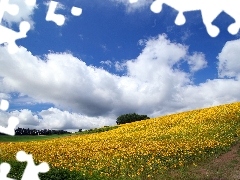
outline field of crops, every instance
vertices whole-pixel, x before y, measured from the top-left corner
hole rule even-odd
[[[72,170],[78,170],[88,175],[99,173],[99,177],[110,177],[113,179],[123,177],[147,179],[152,177],[156,177],[161,173],[170,168],[175,168],[195,164],[203,159],[218,153],[227,151],[232,144],[237,141],[240,134],[240,102],[196,110],[175,114],[165,116],[122,125],[118,128],[110,131],[100,133],[71,136],[48,140],[29,142],[8,142],[0,143],[1,154],[1,158],[5,160],[15,159],[15,155],[18,151],[23,150],[29,153],[33,154],[35,160],[40,162],[45,161],[49,163],[51,167],[60,167]]]

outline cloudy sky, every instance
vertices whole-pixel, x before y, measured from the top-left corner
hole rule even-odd
[[[152,0],[140,0],[133,4],[126,0],[65,0],[56,0],[57,6],[55,10],[56,17],[65,21],[62,26],[51,20],[46,20],[47,12],[49,12],[51,1],[37,1],[37,5],[33,7],[27,6],[24,0],[10,0],[11,3],[19,4],[19,14],[15,17],[5,12],[0,25],[19,31],[19,25],[22,20],[28,21],[32,25],[25,38],[17,40],[18,52],[14,54],[10,54],[4,45],[0,45],[0,99],[9,100],[10,106],[6,112],[0,111],[0,125],[7,126],[7,119],[11,116],[17,116],[20,121],[19,127],[42,129],[56,129],[75,130],[80,128],[85,129],[100,127],[106,125],[115,125],[116,119],[120,114],[131,113],[145,114],[151,117],[155,117],[167,114],[239,101],[240,97],[240,33],[233,35],[227,31],[228,26],[235,20],[223,11],[212,23],[220,28],[220,34],[216,37],[210,37],[202,20],[201,11],[193,11],[184,13],[186,20],[185,25],[177,26],[174,22],[178,11],[164,4],[160,13],[155,13],[150,10]],[[72,7],[81,8],[81,14],[76,16],[71,13]]]

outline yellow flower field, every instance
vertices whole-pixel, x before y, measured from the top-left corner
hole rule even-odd
[[[118,177],[123,176],[134,177],[151,177],[163,170],[195,163],[199,160],[206,158],[213,154],[227,150],[237,139],[240,134],[240,102],[229,104],[169,115],[136,122],[122,125],[118,128],[110,131],[100,133],[71,136],[48,140],[31,142],[4,143],[0,143],[0,148],[2,151],[2,159],[15,159],[15,154],[21,150],[31,153],[36,161],[46,161],[53,167],[60,167],[72,170],[79,170],[87,174],[98,172],[101,176]]]

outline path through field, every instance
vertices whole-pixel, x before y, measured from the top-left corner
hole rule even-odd
[[[239,142],[231,148],[231,150],[224,154],[223,154],[217,158],[212,159],[210,162],[204,162],[194,167],[189,168],[189,171],[186,171],[184,176],[187,177],[194,179],[203,180],[240,180],[240,142]],[[173,177],[174,175],[179,176],[179,172],[173,171],[172,173]]]

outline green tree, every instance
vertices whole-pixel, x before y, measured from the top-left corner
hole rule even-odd
[[[139,121],[143,120],[150,119],[147,115],[139,115],[135,113],[131,113],[133,114],[126,114],[120,115],[117,119],[116,123],[119,125],[120,124],[130,123],[132,122]]]

